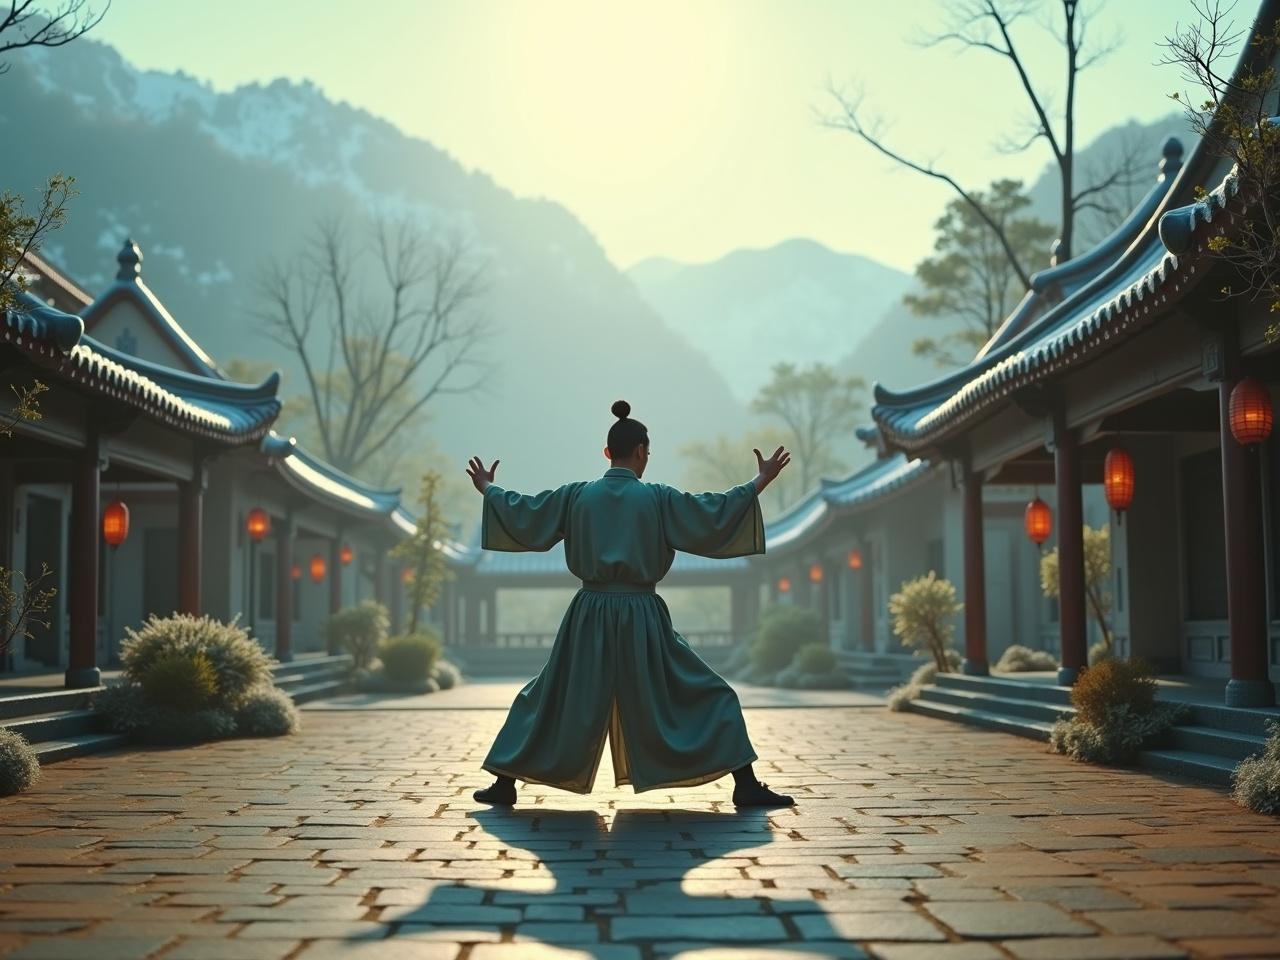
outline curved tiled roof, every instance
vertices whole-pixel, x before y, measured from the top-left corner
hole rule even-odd
[[[2,339],[43,365],[97,395],[119,400],[139,408],[146,416],[188,432],[230,443],[252,442],[265,433],[281,409],[277,394],[279,378],[275,373],[259,386],[245,385],[201,377],[149,363],[117,351],[84,335],[82,319],[51,308],[28,294],[20,294],[17,307],[4,312]]]

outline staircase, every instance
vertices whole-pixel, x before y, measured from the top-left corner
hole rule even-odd
[[[96,687],[76,690],[59,690],[0,698],[0,727],[19,733],[30,743],[42,764],[112,749],[124,745],[127,737],[104,730],[101,719],[90,707],[93,695],[105,688]],[[272,666],[273,682],[298,703],[343,692],[348,682],[353,659],[348,655],[306,656],[289,663],[278,663]]]
[[[996,677],[974,677],[957,674],[941,674],[934,685],[925,687],[920,697],[909,704],[910,711],[1047,742],[1055,719],[1073,714],[1069,689],[1053,685]],[[1157,747],[1140,752],[1138,766],[1222,785],[1230,785],[1233,770],[1240,760],[1263,750],[1268,719],[1280,719],[1280,710],[1256,710],[1187,703],[1180,721]]]
[[[844,650],[837,652],[838,664],[850,679],[850,689],[872,692],[881,692],[906,681],[914,670],[922,664],[924,660],[906,655]]]

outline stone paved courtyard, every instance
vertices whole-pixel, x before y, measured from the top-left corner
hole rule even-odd
[[[516,960],[567,957],[607,960],[856,957],[943,960],[1280,956],[1280,822],[1241,810],[1219,791],[1143,773],[1090,768],[1047,754],[1040,744],[871,707],[748,710],[763,779],[798,796],[796,809],[767,813],[735,814],[726,781],[691,790],[642,794],[613,789],[607,758],[592,797],[528,787],[511,814],[477,807],[469,792],[485,780],[476,767],[503,715],[491,710],[307,711],[302,734],[281,740],[224,742],[190,749],[125,751],[52,765],[34,792],[0,801],[0,955],[21,960],[144,958]]]

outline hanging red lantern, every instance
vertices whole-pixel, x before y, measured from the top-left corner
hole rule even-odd
[[[310,560],[309,567],[310,576],[312,580],[317,583],[323,581],[326,575],[326,564],[324,556],[319,553],[314,553]]]
[[[1052,531],[1052,514],[1048,504],[1037,496],[1027,506],[1024,518],[1025,531],[1028,537],[1039,546],[1047,540]]]
[[[777,581],[777,588],[780,593],[788,593],[791,588],[791,582],[789,578],[784,576]]]
[[[848,559],[848,566],[854,570],[860,570],[863,565],[863,558],[860,550],[855,549],[850,552]]]
[[[354,552],[349,544],[343,544],[340,550],[339,559],[343,566],[349,565],[352,561],[354,557]]]
[[[129,525],[130,517],[127,505],[119,500],[115,500],[106,507],[102,519],[102,533],[104,541],[113,548],[118,547],[126,540],[129,532]]]
[[[818,563],[813,563],[809,569],[808,574],[810,581],[815,584],[822,582],[824,575],[824,571],[822,565]]]
[[[406,585],[412,585],[414,578],[414,571],[410,568],[404,568],[401,575],[402,583]]]
[[[1228,412],[1231,432],[1238,443],[1247,446],[1259,444],[1269,437],[1273,423],[1273,411],[1269,389],[1254,378],[1245,378],[1235,385],[1230,395]]]
[[[302,577],[302,569],[300,564],[294,563],[291,568],[291,579],[294,581],[300,581]]]
[[[270,516],[265,510],[259,507],[255,507],[248,512],[246,520],[246,528],[249,536],[255,542],[261,542],[270,533]]]
[[[1107,502],[1116,512],[1122,512],[1128,509],[1133,500],[1135,485],[1135,473],[1133,461],[1127,450],[1122,447],[1113,447],[1106,455],[1104,462],[1104,489]]]

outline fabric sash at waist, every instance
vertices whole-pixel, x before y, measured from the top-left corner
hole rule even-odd
[[[656,584],[652,583],[645,584],[616,581],[591,581],[583,580],[581,589],[596,592],[631,594],[651,594],[656,592]]]

